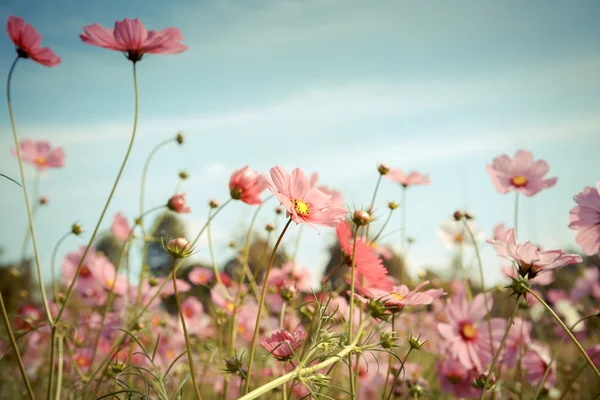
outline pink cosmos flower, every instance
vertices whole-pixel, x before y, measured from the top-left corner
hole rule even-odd
[[[112,233],[115,238],[123,242],[128,240],[129,236],[131,232],[131,227],[129,226],[128,219],[120,212],[113,217],[113,222],[111,228]]]
[[[600,299],[600,272],[597,266],[592,266],[587,268],[583,270],[583,275],[577,279],[574,286],[571,291],[570,296],[575,302],[582,299],[591,294],[595,299]]]
[[[530,345],[522,360],[522,368],[526,373],[525,380],[534,387],[540,384],[551,359],[549,351],[539,343],[533,341]],[[544,383],[544,388],[548,390],[552,388],[556,385],[556,365],[554,362]]]
[[[248,166],[242,168],[233,172],[230,179],[229,186],[231,197],[236,200],[241,200],[246,203],[252,205],[261,205],[263,202],[260,196],[266,187],[266,183],[262,175]]]
[[[46,141],[34,141],[30,139],[26,139],[20,142],[20,148],[22,157],[24,161],[32,165],[37,169],[41,171],[44,171],[49,168],[56,168],[64,166],[65,155],[63,150],[61,147],[51,148],[49,143]],[[15,156],[17,155],[15,147],[11,151]]]
[[[509,259],[517,263],[519,267],[519,274],[524,277],[534,278],[542,271],[559,268],[570,264],[581,263],[582,259],[580,255],[564,253],[562,250],[550,250],[542,251],[528,240],[525,244],[518,244],[514,229],[508,229],[505,237],[497,240],[492,239],[487,241],[495,247],[498,255]]]
[[[190,208],[186,203],[186,193],[178,193],[171,197],[167,203],[167,207],[172,211],[178,213],[187,213],[192,212]]]
[[[574,200],[578,205],[570,210],[570,221],[569,228],[577,231],[576,241],[582,249],[586,255],[591,255],[600,254],[600,179],[596,184],[595,188],[589,187],[585,187],[583,191],[574,196]]]
[[[7,31],[10,38],[17,47],[17,54],[23,58],[30,58],[40,64],[45,66],[52,67],[57,66],[62,61],[49,47],[41,47],[41,36],[31,24],[26,24],[23,18],[13,16],[9,16],[7,23]]]
[[[319,225],[331,227],[336,227],[349,211],[345,208],[332,206],[331,201],[331,196],[327,195],[315,188],[311,188],[309,178],[299,168],[293,169],[291,176],[283,167],[277,166],[270,170],[271,179],[265,177],[268,189],[276,196],[294,222],[298,224],[304,223],[316,229],[314,225]]]
[[[518,317],[516,317],[507,338],[503,352],[504,352],[503,363],[510,368],[515,366],[519,360],[520,354],[523,351],[528,347],[531,341],[531,333],[532,325],[530,321],[526,321]]]
[[[493,239],[499,240],[498,239],[506,237],[507,230],[504,223],[499,223],[494,226],[493,231]]]
[[[261,345],[279,361],[287,361],[291,359],[296,351],[301,347],[302,342],[306,337],[306,332],[299,330],[292,334],[284,330],[280,330],[273,333],[269,339],[265,337],[261,338]]]
[[[188,46],[181,44],[183,36],[177,28],[169,27],[157,32],[153,30],[147,31],[142,22],[138,19],[131,19],[125,18],[124,20],[115,22],[114,30],[103,27],[97,23],[83,27],[85,33],[80,35],[81,40],[88,44],[113,50],[123,52],[131,62],[139,62],[146,53],[155,54],[175,54],[180,53],[188,49]]]
[[[312,275],[310,269],[293,261],[289,261],[284,263],[281,267],[281,271],[291,280],[296,284],[297,289],[303,292],[311,292],[311,287]]]
[[[118,281],[114,281],[115,277],[115,268],[108,258],[104,254],[96,252],[92,247],[87,254],[81,268],[76,282],[75,287],[80,296],[95,304],[101,304],[106,298],[106,291],[113,285],[118,285],[117,290],[123,286],[123,278],[118,278]],[[82,256],[87,246],[81,246],[78,251],[67,254],[62,265],[62,274],[66,284],[70,284],[73,279]]]
[[[317,185],[319,178],[319,173],[313,173],[310,178],[310,187],[315,188],[321,191],[327,195],[331,195],[331,203],[332,207],[344,208],[345,206],[343,199],[343,195],[338,190],[332,189],[325,185]]]
[[[214,277],[214,273],[211,269],[204,267],[197,267],[189,271],[188,278],[191,283],[195,285],[206,285],[211,282]]]
[[[481,391],[473,387],[472,383],[477,378],[478,374],[476,370],[465,368],[461,363],[456,360],[449,359],[445,359],[438,364],[438,375],[441,387],[444,392],[451,394],[458,398],[474,398],[479,397]]]
[[[383,176],[391,181],[399,184],[405,188],[409,186],[422,185],[427,185],[431,183],[431,182],[428,176],[415,171],[411,171],[407,176],[403,170],[396,168],[390,168],[389,172]]]
[[[511,191],[516,191],[522,193],[527,196],[532,196],[544,189],[550,188],[556,184],[557,178],[542,179],[548,173],[549,167],[546,161],[540,160],[534,162],[532,153],[519,149],[512,160],[508,155],[502,155],[494,159],[491,165],[487,165],[487,171],[491,177],[494,185],[499,193],[505,194]]]
[[[469,304],[464,293],[457,293],[446,306],[447,323],[438,323],[437,328],[444,341],[443,346],[450,356],[456,359],[467,369],[475,369],[480,372],[484,372],[484,366],[490,362],[494,355],[491,351],[489,324],[484,319],[487,313],[484,296],[488,296],[487,303],[490,308],[494,304],[490,293],[485,295],[480,292]],[[501,318],[491,318],[492,337],[494,341],[494,349],[496,349],[503,335],[506,324],[505,320]]]
[[[18,315],[15,317],[14,321],[15,327],[19,330],[29,330],[33,329],[43,321],[43,315],[41,311],[32,305],[25,305],[19,309]]]
[[[354,261],[357,274],[363,277],[370,282],[369,287],[375,284],[386,280],[388,272],[384,266],[382,261],[374,252],[369,245],[359,238],[356,242],[356,249],[354,255]],[[348,266],[352,266],[352,257],[354,248],[353,237],[350,226],[347,221],[342,221],[336,228],[337,235],[345,261]]]
[[[394,286],[389,290],[385,290],[374,288],[366,289],[359,286],[358,289],[359,293],[368,298],[372,298],[384,302],[385,306],[389,308],[391,312],[402,310],[406,306],[429,305],[436,299],[446,294],[442,289],[430,289],[420,292],[420,289],[429,283],[429,281],[424,281],[418,285],[411,291],[406,285]]]
[[[529,279],[530,283],[539,285],[544,286],[551,284],[554,280],[554,272],[551,270],[544,270],[546,271],[541,271],[533,278]],[[518,278],[519,274],[518,269],[510,265],[504,265],[501,269],[504,274],[510,278]]]

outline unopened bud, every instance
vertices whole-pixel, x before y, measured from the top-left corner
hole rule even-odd
[[[83,231],[81,225],[77,223],[74,223],[71,228],[71,230],[72,234],[76,235],[80,235],[82,232]]]
[[[178,132],[176,136],[176,140],[178,144],[182,145],[184,142],[184,137],[182,132]]]
[[[461,211],[458,210],[453,213],[453,217],[456,221],[460,221],[463,217],[464,215],[465,214]]]
[[[399,205],[397,205],[399,204],[393,201],[391,201],[388,203],[388,207],[390,210],[394,210],[397,209]]]
[[[285,301],[289,302],[290,301],[297,295],[298,291],[294,282],[286,282],[281,286],[280,291],[281,298]]]
[[[411,336],[409,339],[409,344],[411,348],[415,350],[419,350],[423,348],[425,346],[426,342],[427,341],[420,341],[420,337],[415,337]]]
[[[237,247],[237,243],[235,241],[231,241],[229,244],[229,247],[233,249],[235,249]]]
[[[394,333],[396,332],[383,332],[380,337],[381,346],[386,349],[391,349],[398,346],[395,345],[395,340]]]
[[[272,232],[275,228],[276,227],[272,224],[268,224],[265,226],[265,230],[268,232]]]
[[[283,212],[283,208],[282,207],[279,207],[275,208],[275,213],[277,214],[281,214]]]
[[[213,199],[209,201],[209,207],[213,209],[215,209],[219,207],[219,203],[215,200]]]
[[[172,240],[164,247],[165,251],[171,255],[173,259],[186,258],[190,256],[192,252],[192,250],[189,243],[186,239],[182,238],[177,238]]]
[[[149,286],[154,287],[158,285],[159,283],[158,279],[156,277],[152,276],[151,275],[148,279],[148,282]]]
[[[371,215],[365,211],[361,210],[356,210],[353,215],[352,220],[356,225],[360,226],[364,226],[368,225],[371,221]]]
[[[374,318],[378,320],[382,320],[387,321],[391,315],[389,311],[383,302],[373,298],[371,298],[367,303],[367,309],[370,315]]]
[[[492,390],[495,386],[495,375],[492,373],[490,376],[487,386],[487,388],[485,384],[487,379],[487,374],[482,373],[473,381],[472,385],[476,388],[486,390]]]
[[[389,167],[384,164],[380,164],[378,167],[378,171],[381,175],[385,175],[389,173]]]
[[[185,180],[189,178],[189,173],[187,171],[183,170],[179,172],[179,175],[180,179]]]

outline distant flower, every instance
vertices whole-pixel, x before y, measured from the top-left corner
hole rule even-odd
[[[356,273],[363,277],[367,280],[371,282],[370,286],[385,281],[388,273],[387,269],[383,266],[383,262],[375,253],[371,247],[359,238],[356,242],[356,249],[354,253],[354,261]],[[347,222],[343,220],[336,228],[336,232],[345,261],[348,266],[352,266],[352,259],[354,248],[354,242],[351,228]]]
[[[510,368],[515,366],[521,356],[521,352],[525,350],[529,345],[531,341],[531,332],[532,326],[531,322],[522,319],[518,317],[516,317],[507,338],[504,349],[503,363]]]
[[[146,53],[155,54],[175,54],[180,53],[188,49],[188,46],[181,44],[183,36],[177,28],[169,27],[157,32],[153,30],[147,31],[142,22],[138,19],[131,19],[125,18],[124,20],[115,22],[114,30],[103,27],[97,23],[83,27],[85,33],[80,35],[81,40],[88,44],[113,50],[123,52],[129,60],[135,63],[141,60]]]
[[[22,157],[24,161],[32,165],[37,169],[41,171],[44,171],[49,168],[56,168],[64,166],[65,155],[63,150],[61,147],[51,148],[49,143],[46,141],[34,141],[30,139],[26,139],[20,142],[20,148]],[[16,156],[16,150],[14,147],[11,152]]]
[[[522,368],[525,373],[525,380],[534,387],[540,384],[547,368],[549,366],[551,359],[549,351],[539,343],[533,342],[525,353],[522,360]],[[548,390],[552,388],[556,385],[556,363],[553,363],[547,378],[544,383],[543,387]]]
[[[273,333],[270,338],[265,337],[261,338],[261,345],[279,361],[286,361],[291,359],[296,351],[301,347],[302,342],[306,337],[306,333],[300,330],[295,332],[292,334],[285,330],[281,330]]]
[[[206,285],[211,282],[214,277],[214,273],[211,269],[203,267],[197,267],[189,271],[188,278],[191,283],[195,285]]]
[[[597,266],[592,266],[587,268],[583,271],[583,275],[576,280],[574,286],[571,291],[570,296],[575,302],[582,299],[589,295],[593,296],[596,299],[600,299],[600,272]]]
[[[311,188],[309,178],[298,168],[293,170],[291,176],[283,167],[277,166],[270,170],[271,179],[266,178],[268,188],[278,199],[294,222],[298,224],[303,223],[308,225],[314,228],[314,225],[319,225],[331,227],[337,226],[349,211],[345,208],[332,206],[331,197],[317,189]]]
[[[570,210],[570,221],[569,228],[577,230],[576,241],[582,249],[586,255],[593,255],[600,254],[600,179],[596,184],[595,188],[589,187],[585,187],[583,191],[574,196],[574,200],[578,205]]]
[[[519,269],[519,273],[522,277],[535,278],[541,271],[554,269],[568,265],[582,262],[582,258],[576,254],[569,254],[565,253],[561,250],[550,250],[542,251],[528,240],[525,244],[518,244],[514,229],[508,229],[504,238],[487,241],[494,246],[499,256],[507,258],[517,263]]]
[[[479,372],[485,372],[484,367],[494,358],[491,350],[489,325],[484,319],[487,313],[485,297],[487,295],[487,305],[491,308],[493,303],[491,294],[479,294],[473,298],[472,302],[468,302],[464,293],[460,292],[452,297],[451,301],[447,305],[445,311],[447,322],[437,324],[438,331],[444,340],[442,345],[452,358],[456,359],[467,369],[475,368]],[[507,322],[501,318],[491,318],[492,336],[495,349],[503,335]]]
[[[384,175],[387,179],[391,181],[399,184],[404,187],[420,185],[427,185],[431,183],[431,182],[428,176],[415,171],[405,174],[403,170],[395,168],[391,168],[388,173]]]
[[[504,223],[499,223],[494,226],[493,231],[493,239],[499,240],[498,239],[506,237],[506,234],[507,230]]]
[[[439,237],[441,238],[443,242],[448,248],[453,249],[460,248],[466,246],[473,246],[474,243],[467,229],[462,221],[457,221],[453,218],[449,218],[441,223],[438,232]],[[483,236],[483,231],[475,226],[474,222],[471,220],[466,222],[474,236],[475,240],[480,240]]]
[[[266,189],[266,182],[262,175],[248,166],[247,166],[233,172],[230,179],[229,186],[231,197],[236,200],[241,200],[246,203],[252,205],[258,205],[262,204],[261,193]]]
[[[463,367],[465,366],[456,360],[446,358],[438,364],[438,375],[441,388],[444,392],[449,393],[458,398],[475,398],[479,397],[480,391],[472,385],[473,381],[477,378],[478,373],[475,369]]]
[[[392,312],[401,310],[406,306],[410,306],[429,305],[436,299],[446,294],[442,289],[430,289],[423,291],[419,291],[430,282],[425,280],[415,287],[412,291],[405,285],[394,286],[389,290],[384,290],[376,288],[365,289],[361,287],[358,288],[359,293],[368,298],[372,298],[383,302],[388,309]]]
[[[41,47],[41,36],[31,24],[26,24],[23,18],[13,16],[9,16],[7,23],[7,31],[10,38],[17,47],[17,54],[23,58],[30,58],[42,65],[50,67],[57,66],[62,61],[49,47]]]
[[[127,241],[131,232],[131,228],[129,225],[128,220],[123,214],[119,212],[113,218],[113,222],[111,228],[112,233],[115,238],[121,241]]]
[[[167,206],[171,211],[178,213],[187,213],[192,212],[190,208],[186,203],[186,193],[178,193],[169,199]]]
[[[511,191],[516,191],[522,193],[527,196],[532,196],[544,189],[550,188],[556,184],[557,178],[542,179],[549,172],[549,167],[546,161],[540,160],[534,162],[532,153],[519,149],[512,160],[508,155],[502,155],[495,158],[491,165],[487,165],[487,171],[490,175],[493,183],[499,193],[505,194]]]

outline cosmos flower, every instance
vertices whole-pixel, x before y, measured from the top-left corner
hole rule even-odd
[[[296,351],[300,348],[302,342],[306,337],[306,332],[299,330],[292,334],[285,330],[280,330],[275,332],[269,337],[265,337],[261,338],[261,345],[279,361],[286,361],[291,359]]]
[[[468,231],[462,221],[457,221],[453,218],[449,218],[441,223],[438,232],[440,238],[449,249],[455,249],[467,246],[473,246],[474,244]],[[483,231],[475,226],[472,220],[466,221],[476,241],[477,240],[481,239],[483,235]]]
[[[247,204],[254,205],[261,205],[263,202],[260,196],[266,187],[266,183],[262,175],[248,166],[242,168],[233,172],[230,179],[229,186],[231,197],[236,200],[240,200]]]
[[[129,60],[135,63],[141,60],[145,54],[175,54],[180,53],[188,49],[188,46],[181,44],[183,37],[178,28],[168,27],[158,32],[153,30],[147,31],[142,22],[138,19],[130,19],[126,18],[122,21],[116,21],[113,30],[104,27],[96,23],[83,27],[84,33],[80,35],[81,40],[88,44],[112,50],[123,52]]]
[[[131,228],[126,217],[120,212],[113,217],[113,222],[111,228],[112,233],[115,238],[123,242],[128,239],[131,232]]]
[[[20,149],[23,161],[24,161],[32,165],[40,171],[44,171],[49,168],[58,168],[64,166],[65,155],[63,150],[61,147],[51,148],[49,142],[45,141],[34,141],[30,139],[26,139],[20,142]],[[15,156],[17,155],[15,147],[11,151]]]
[[[453,395],[458,398],[470,398],[479,397],[480,391],[473,387],[472,383],[477,378],[478,374],[476,370],[467,368],[462,364],[456,360],[447,358],[438,363],[438,373],[441,389],[445,392]]]
[[[446,294],[442,289],[430,289],[423,291],[419,291],[430,282],[428,281],[423,281],[411,291],[406,285],[393,286],[390,290],[384,290],[376,288],[365,289],[359,286],[358,290],[363,296],[381,301],[392,311],[401,310],[406,306],[430,305],[436,299]]]
[[[186,193],[178,193],[171,197],[167,203],[167,207],[172,211],[178,213],[187,213],[192,212],[190,208],[186,203]]]
[[[390,168],[388,173],[384,175],[387,179],[391,181],[399,184],[405,188],[410,186],[423,185],[427,185],[431,183],[431,182],[428,176],[415,171],[405,174],[403,170],[395,168]]]
[[[569,228],[578,231],[576,237],[576,241],[582,249],[586,255],[593,255],[600,254],[600,180],[596,182],[596,187],[585,187],[583,191],[574,196],[574,200],[578,205],[574,207],[570,210],[570,221]]]
[[[30,58],[40,64],[49,67],[53,67],[59,65],[61,60],[49,47],[41,47],[41,36],[31,24],[26,24],[23,18],[13,16],[9,16],[7,23],[7,31],[10,38],[17,48],[17,54],[22,58]]]
[[[265,177],[268,189],[276,196],[294,222],[298,224],[306,224],[316,229],[314,225],[319,225],[331,227],[337,226],[349,211],[345,208],[332,206],[331,200],[331,196],[326,194],[315,188],[311,188],[309,179],[304,172],[297,168],[293,170],[291,176],[282,166],[276,166],[270,170],[271,179]]]
[[[532,196],[544,189],[550,188],[555,185],[557,181],[557,177],[546,179],[542,179],[549,172],[549,167],[546,161],[540,160],[534,162],[532,153],[527,151],[519,150],[512,159],[506,154],[496,157],[491,164],[486,167],[494,185],[499,193],[504,194],[512,191],[516,191],[527,196]]]

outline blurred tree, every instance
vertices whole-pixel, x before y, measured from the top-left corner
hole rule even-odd
[[[162,246],[161,239],[167,242],[171,239],[179,237],[187,237],[187,232],[185,222],[178,214],[170,211],[165,211],[157,217],[153,225],[147,228],[147,235],[153,239],[147,243],[146,254],[146,263],[151,274],[157,276],[165,276],[170,272],[172,261],[170,254],[166,253]]]
[[[123,243],[116,239],[111,232],[107,232],[99,237],[94,244],[94,248],[98,251],[103,253],[110,260],[113,265],[117,265],[120,255]]]

